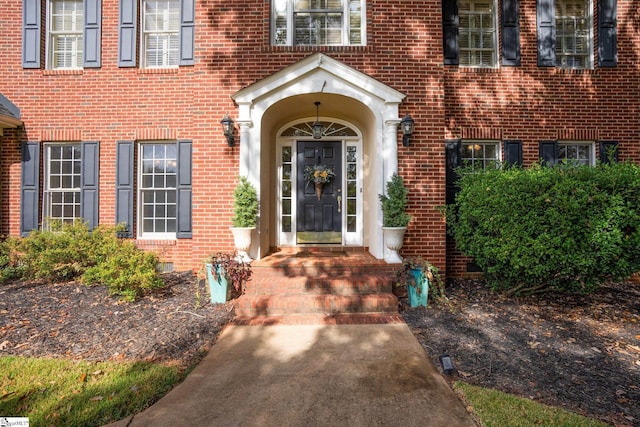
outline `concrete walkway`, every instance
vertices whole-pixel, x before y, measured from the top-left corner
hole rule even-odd
[[[434,367],[405,323],[376,325],[328,325],[228,326],[207,356],[184,381],[153,406],[139,414],[117,422],[111,426],[379,426],[441,426],[445,427],[476,426],[460,402]]]

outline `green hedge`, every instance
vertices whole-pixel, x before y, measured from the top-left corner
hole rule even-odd
[[[61,282],[78,279],[88,285],[100,284],[108,286],[110,294],[118,296],[125,300],[131,301],[152,289],[163,286],[156,269],[158,261],[157,255],[138,249],[133,242],[117,238],[120,227],[101,226],[91,232],[83,222],[67,223],[49,222],[43,230],[34,231],[25,238],[8,238],[0,244],[0,281],[13,278],[36,279],[52,282]]]
[[[455,205],[448,207],[447,216],[449,230],[461,251],[472,257],[483,270],[490,285],[496,289],[506,289],[513,293],[529,293],[550,290],[587,293],[592,291],[605,281],[625,279],[640,270],[640,167],[630,163],[586,167],[565,165],[554,168],[536,166],[529,169],[498,169],[477,173],[461,170],[460,188]]]

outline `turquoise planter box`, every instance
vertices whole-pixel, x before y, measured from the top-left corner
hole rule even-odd
[[[227,288],[228,290],[227,280],[224,274],[223,268],[218,265],[215,266],[211,264],[207,263],[205,265],[207,276],[207,280],[209,285],[211,298],[211,303],[225,303],[227,300]],[[214,277],[213,270],[215,268],[216,274]]]
[[[409,305],[412,307],[424,306],[426,308],[427,304],[429,285],[429,280],[426,275],[424,275],[422,269],[412,269],[411,272],[412,275],[415,279],[416,287],[408,285],[407,286]],[[421,290],[418,293],[418,287]]]

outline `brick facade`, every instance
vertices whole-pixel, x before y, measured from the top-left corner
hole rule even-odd
[[[366,2],[367,24],[367,46],[341,47],[272,47],[270,43],[270,1],[195,0],[195,64],[172,69],[154,70],[118,67],[119,1],[102,0],[101,67],[74,71],[22,68],[22,2],[2,0],[0,6],[3,54],[0,58],[1,93],[20,108],[24,128],[5,129],[0,141],[0,234],[18,235],[20,231],[21,142],[100,141],[99,222],[112,225],[115,221],[116,167],[116,142],[124,140],[191,140],[193,144],[193,238],[139,242],[140,246],[157,252],[177,270],[194,268],[212,251],[233,249],[230,231],[231,194],[238,172],[240,141],[233,147],[227,146],[219,122],[226,113],[237,118],[238,107],[231,98],[234,93],[318,51],[407,95],[399,109],[400,117],[409,112],[417,125],[409,147],[403,148],[398,134],[398,168],[410,189],[410,213],[414,218],[406,235],[403,255],[424,255],[450,274],[464,273],[467,262],[450,247],[448,253],[444,221],[438,207],[445,204],[445,139],[469,139],[522,140],[525,165],[538,160],[538,141],[552,139],[619,140],[621,158],[640,162],[638,114],[638,60],[640,41],[636,30],[639,22],[631,2],[618,1],[618,67],[571,71],[536,66],[536,1],[520,0],[521,66],[492,69],[467,69],[443,64],[441,1],[375,0]]]

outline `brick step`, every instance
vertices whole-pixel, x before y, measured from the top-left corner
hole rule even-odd
[[[335,315],[313,314],[292,314],[284,316],[236,316],[233,321],[233,324],[241,326],[258,326],[281,325],[306,325],[313,324],[336,325],[369,324],[387,324],[404,323],[404,320],[400,314],[396,313],[356,313],[354,314],[339,314]]]
[[[364,313],[382,313],[397,314],[398,306],[397,298],[391,293],[352,294],[348,295],[318,294],[298,294],[254,295],[245,294],[234,301],[235,315],[242,317],[269,316],[282,316],[307,314],[319,314],[330,315]]]
[[[393,277],[398,266],[389,265],[379,266],[354,266],[338,264],[325,265],[323,264],[310,264],[306,265],[299,265],[282,267],[260,266],[251,265],[255,276],[262,277],[298,277],[321,278],[338,278],[345,277],[374,276]]]
[[[375,274],[359,275],[355,277],[343,277],[325,278],[296,276],[292,277],[280,276],[265,276],[257,273],[246,285],[245,295],[257,295],[302,294],[320,295],[324,294],[341,295],[358,295],[378,293],[392,293],[393,279],[389,275]]]

